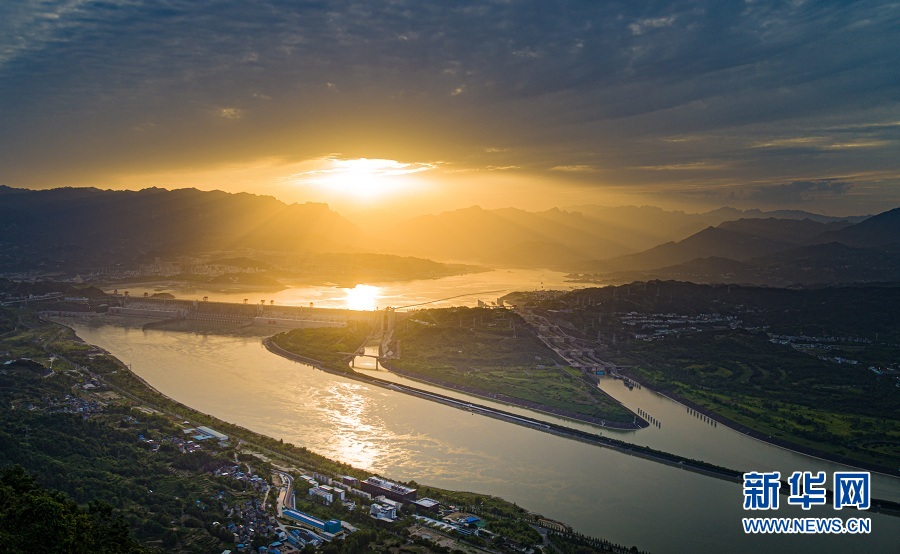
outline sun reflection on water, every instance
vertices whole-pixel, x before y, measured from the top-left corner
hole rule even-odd
[[[371,311],[377,309],[377,301],[381,296],[381,288],[376,286],[369,285],[357,284],[353,289],[346,289],[346,294],[345,303],[347,308],[351,310],[360,310]]]
[[[325,400],[325,407],[329,417],[338,430],[329,447],[338,454],[339,459],[357,467],[371,470],[378,459],[383,454],[382,450],[374,439],[382,435],[389,434],[377,421],[372,421],[368,399],[359,392],[363,388],[357,384],[342,383],[329,386]]]

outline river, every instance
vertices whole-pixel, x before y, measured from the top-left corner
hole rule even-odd
[[[819,507],[806,512],[784,502],[777,512],[744,512],[741,484],[727,482],[452,408],[393,391],[356,382],[277,357],[261,347],[260,337],[211,335],[138,329],[102,322],[74,322],[79,337],[110,351],[161,392],[206,413],[391,478],[501,496],[547,516],[570,523],[580,531],[655,552],[896,552],[900,539],[900,518]],[[835,465],[768,445],[725,428],[704,423],[678,404],[644,389],[629,390],[616,380],[601,385],[631,408],[640,408],[661,422],[661,427],[611,436],[738,469],[824,470],[830,473]],[[787,536],[745,535],[741,527],[742,516],[829,517],[871,516],[871,535],[809,535]],[[471,292],[519,287],[526,290],[539,288],[540,273],[493,272],[474,277],[473,282],[434,280],[392,285],[399,292],[376,292],[383,298],[425,301]],[[874,475],[873,487],[878,497],[900,500],[900,479]],[[561,275],[543,275],[547,289],[561,282]]]

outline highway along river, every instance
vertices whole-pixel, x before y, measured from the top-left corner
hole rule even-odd
[[[80,337],[111,352],[162,393],[203,412],[392,478],[501,496],[531,510],[571,524],[579,531],[652,552],[896,552],[900,539],[900,518],[825,507],[805,511],[787,505],[783,496],[778,512],[744,512],[740,485],[497,420],[386,389],[356,382],[278,357],[264,349],[258,336],[227,336],[151,330],[80,320],[72,325]],[[630,407],[643,410],[662,425],[633,433],[614,433],[587,426],[581,428],[737,469],[834,470],[831,464],[776,448],[724,428],[704,423],[680,405],[644,389],[627,390],[618,380],[602,384]],[[871,517],[873,531],[867,535],[745,535],[740,520],[750,516],[805,517]],[[874,475],[875,497],[900,500],[900,479]],[[524,414],[546,419],[551,417],[522,410]],[[416,282],[424,290],[430,282]]]

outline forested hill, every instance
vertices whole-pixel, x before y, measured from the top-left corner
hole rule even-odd
[[[81,508],[64,493],[43,488],[20,466],[10,466],[0,471],[0,543],[3,551],[11,553],[44,552],[82,552],[135,554],[150,552],[128,535],[129,531],[124,519],[114,513],[113,508],[105,503],[93,502],[86,508]]]
[[[363,247],[363,235],[356,226],[323,204],[286,204],[272,197],[190,189],[169,190],[154,188],[137,191],[115,191],[90,188],[65,188],[35,191],[0,186],[0,266],[12,269],[42,265],[46,267],[78,265],[84,267],[110,264],[110,260],[124,262],[156,256],[168,256],[242,248],[273,250],[324,252],[357,252]]]
[[[763,440],[835,461],[848,462],[896,475],[900,462],[900,342],[897,314],[900,310],[900,285],[827,287],[801,290],[731,285],[701,285],[679,282],[653,281],[555,294],[546,292],[518,293],[507,299],[540,315],[582,340],[593,342],[599,358],[652,389],[678,399],[695,410]]]
[[[900,329],[896,324],[896,314],[900,312],[900,284],[833,287],[803,290],[741,285],[709,285],[670,281],[651,281],[601,288],[590,288],[572,292],[549,303],[548,307],[559,309],[583,308],[596,313],[633,312],[644,314],[660,313],[740,315],[745,322],[768,326],[774,332],[794,332],[808,334],[843,334],[873,338],[878,334],[881,339],[900,341]]]

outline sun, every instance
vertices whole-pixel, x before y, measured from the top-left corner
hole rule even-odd
[[[381,289],[377,286],[358,284],[353,288],[345,290],[346,295],[345,300],[346,307],[351,310],[366,311],[374,311],[377,307],[377,301],[380,297]]]
[[[426,163],[405,163],[394,160],[362,158],[346,159],[331,156],[316,160],[318,168],[293,175],[292,180],[299,184],[308,184],[327,191],[363,201],[367,201],[410,190],[416,186],[416,180],[409,177],[415,174],[434,169],[435,165]]]

